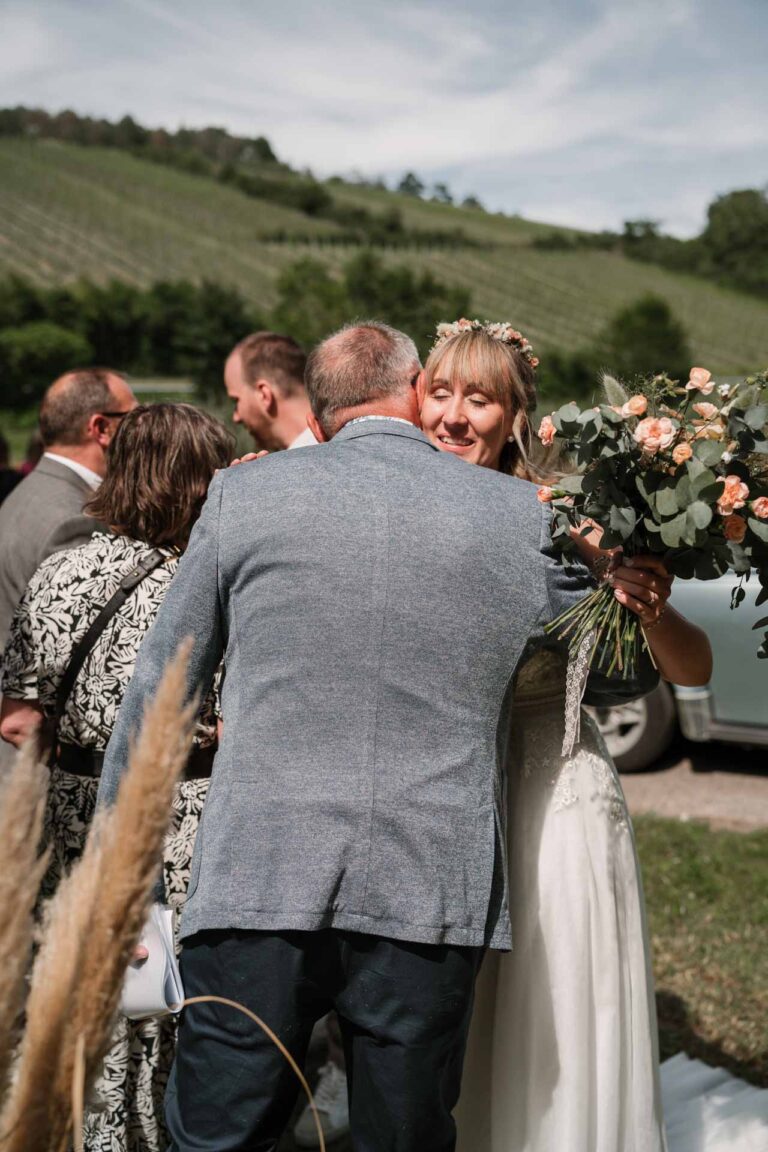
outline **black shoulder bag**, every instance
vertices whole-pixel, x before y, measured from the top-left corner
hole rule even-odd
[[[57,690],[55,714],[46,727],[50,743],[48,762],[50,768],[56,760],[58,728],[76,679],[85,661],[108,624],[117,613],[137,586],[164,561],[166,554],[159,550],[153,550],[132,569],[121,581],[112,597],[102,608],[79,641],[74,646],[70,660]]]

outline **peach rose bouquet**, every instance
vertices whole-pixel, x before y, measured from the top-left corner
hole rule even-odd
[[[754,572],[761,585],[758,604],[768,601],[768,373],[757,374],[734,385],[718,384],[706,368],[694,367],[684,385],[660,374],[631,396],[610,376],[604,379],[605,402],[583,410],[573,402],[544,417],[538,435],[545,446],[558,442],[576,469],[539,491],[540,499],[552,508],[553,540],[566,564],[574,552],[573,532],[602,531],[602,548],[620,550],[628,556],[649,552],[661,555],[670,573],[685,579],[714,579],[731,569],[741,578],[731,600],[734,608],[745,598],[743,584]],[[647,639],[638,618],[617,602],[609,585],[604,584],[547,628],[568,639],[573,654],[581,650],[592,636],[591,668],[631,676]],[[768,658],[768,632],[757,655]],[[755,626],[768,627],[768,616]]]

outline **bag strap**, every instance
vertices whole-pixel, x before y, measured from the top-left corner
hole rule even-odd
[[[101,609],[79,641],[74,645],[69,663],[59,684],[56,696],[56,709],[52,724],[54,747],[59,724],[76,679],[86,659],[109,622],[118,612],[135,588],[167,558],[165,553],[159,550],[153,550],[132,569],[121,581],[112,597]]]

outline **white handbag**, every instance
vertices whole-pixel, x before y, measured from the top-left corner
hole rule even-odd
[[[173,926],[173,910],[155,902],[151,907],[139,942],[148,949],[148,958],[130,963],[124,981],[120,1005],[120,1013],[133,1020],[162,1016],[179,1012],[183,1004],[184,994],[174,943]]]

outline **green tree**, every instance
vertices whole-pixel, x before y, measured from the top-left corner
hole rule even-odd
[[[22,277],[14,274],[0,281],[0,328],[15,327],[46,318],[46,308],[42,292],[29,281]]]
[[[244,300],[237,290],[204,280],[197,291],[194,327],[187,351],[188,363],[187,372],[196,384],[199,394],[212,398],[221,394],[224,362],[235,344],[249,333],[266,327],[265,321],[248,309]]]
[[[674,316],[670,307],[663,298],[649,293],[617,313],[604,330],[598,346],[599,353],[609,371],[628,381],[639,375],[643,376],[666,372],[674,378],[687,377],[691,362],[691,355],[684,328]]]
[[[273,327],[288,333],[309,348],[344,323],[360,318],[380,319],[412,335],[422,357],[431,345],[436,324],[441,320],[456,318],[470,311],[470,296],[464,288],[443,284],[430,273],[416,274],[406,265],[386,265],[372,250],[364,250],[345,265],[342,280],[334,279],[324,265],[315,260],[304,259],[286,268],[278,283],[279,301],[272,318]]]
[[[93,350],[93,358],[96,363],[122,370],[134,371],[142,366],[143,346],[146,321],[146,305],[143,291],[123,282],[114,280],[104,286],[82,281],[76,290],[80,301],[80,320],[78,327]]]
[[[443,182],[439,182],[434,185],[432,198],[435,202],[448,205],[451,205],[455,202],[453,196],[449,189],[447,184]]]
[[[37,403],[48,385],[57,377],[66,371],[86,364],[92,360],[92,350],[84,337],[47,321],[37,321],[15,328],[4,328],[0,333],[0,407],[22,409]]]
[[[426,355],[433,339],[436,324],[443,319],[456,319],[470,310],[470,294],[461,287],[447,285],[436,279],[430,271],[417,275],[407,265],[386,266],[373,252],[367,251],[352,259],[345,267],[344,281],[353,314],[375,317],[407,332],[412,336],[422,356]]]
[[[333,278],[323,264],[311,258],[305,258],[292,264],[282,272],[277,283],[278,303],[274,311],[272,321],[274,328],[291,336],[308,348],[315,344],[350,318],[350,302],[344,285]]]
[[[659,235],[659,222],[649,219],[639,219],[624,222],[623,239],[625,243],[630,243],[646,241],[650,239],[656,239]]]
[[[707,264],[718,277],[733,285],[761,295],[768,295],[768,197],[764,191],[742,190],[720,197],[711,204],[708,210],[708,223],[700,238]]]
[[[538,403],[542,412],[549,411],[571,401],[585,403],[597,392],[601,359],[594,349],[581,349],[571,352],[553,349],[542,356],[536,376]]]
[[[416,197],[420,197],[424,194],[425,187],[422,181],[412,172],[407,172],[401,180],[398,186],[397,191],[403,194]]]
[[[179,376],[188,374],[199,345],[195,330],[198,317],[196,286],[188,281],[160,281],[151,286],[145,296],[145,309],[143,353],[149,370],[162,376]]]

